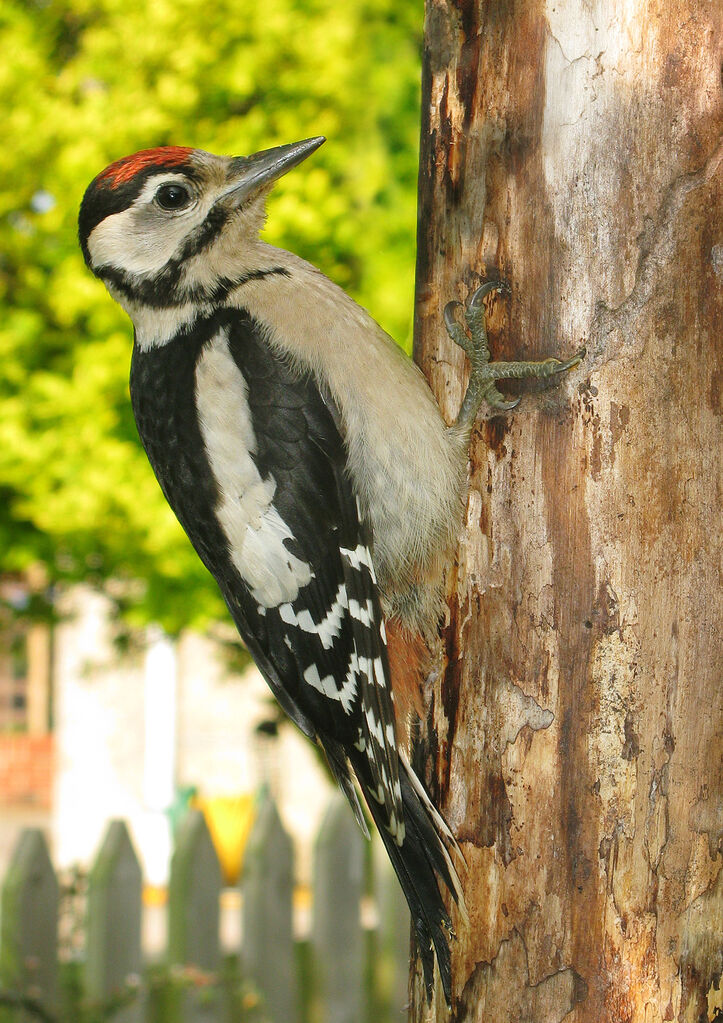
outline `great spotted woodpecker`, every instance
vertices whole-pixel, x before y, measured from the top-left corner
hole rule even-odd
[[[271,184],[322,145],[320,137],[238,158],[221,157],[181,146],[144,150],[112,163],[89,184],[80,208],[79,237],[86,263],[133,320],[135,335],[131,369],[131,398],[138,431],[161,488],[200,557],[217,582],[241,636],[283,709],[309,738],[319,743],[364,832],[367,827],[352,778],[356,778],[408,900],[430,994],[435,948],[445,995],[450,1002],[450,921],[439,883],[461,904],[454,839],[397,744],[387,626],[409,635],[433,631],[440,610],[440,570],[452,550],[459,522],[470,431],[482,399],[507,409],[494,380],[514,376],[549,376],[578,362],[489,363],[482,299],[500,281],[478,288],[464,311],[466,329],[458,321],[454,302],[444,311],[448,333],[469,354],[471,379],[457,422],[447,427],[422,374],[362,308],[308,262],[259,240]]]

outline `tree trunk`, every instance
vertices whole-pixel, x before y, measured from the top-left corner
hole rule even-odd
[[[500,386],[525,396],[516,412],[480,418],[471,446],[470,488],[458,560],[447,576],[450,618],[443,632],[443,675],[427,696],[428,719],[414,755],[457,836],[468,864],[465,883],[469,926],[455,916],[453,1021],[508,1023],[652,1023],[720,1019],[722,946],[720,667],[720,359],[723,246],[720,231],[721,98],[715,5],[703,0],[598,3],[579,0],[428,0],[425,39],[415,353],[450,421],[457,412],[466,376],[463,359],[442,328],[442,307],[497,271],[511,284],[511,298],[496,297],[488,320],[493,358],[570,357],[583,343],[589,352],[582,365],[550,383]],[[440,990],[428,1011],[418,969],[414,973],[411,1020],[450,1020]]]

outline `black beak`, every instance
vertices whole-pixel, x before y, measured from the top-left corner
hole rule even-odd
[[[262,188],[271,184],[287,172],[298,165],[315,151],[326,141],[325,137],[320,136],[294,143],[280,146],[259,152],[248,157],[235,157],[229,165],[230,188],[220,196],[218,201],[230,199],[235,206],[240,205],[250,196]]]

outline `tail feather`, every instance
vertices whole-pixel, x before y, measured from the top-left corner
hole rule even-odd
[[[321,745],[326,755],[327,762],[341,790],[349,802],[357,822],[366,840],[371,838],[368,826],[361,807],[356,789],[347,764],[346,755],[338,744],[328,741]]]
[[[453,850],[465,868],[466,861],[455,837],[441,814],[427,794],[421,782],[401,750],[399,750],[399,757],[408,780],[417,796],[424,811],[425,819],[432,829],[437,838],[437,845],[446,866],[446,873],[443,868],[438,869],[446,886],[452,894],[463,922],[468,925],[469,920],[460,879],[449,850]]]
[[[449,890],[455,902],[464,907],[459,879],[445,842],[457,848],[449,830],[406,761],[400,758],[400,779],[406,836],[400,846],[386,827],[384,807],[377,802],[366,784],[364,762],[353,764],[369,809],[377,827],[410,908],[423,969],[427,998],[431,998],[434,973],[434,952],[437,958],[442,986],[447,1003],[451,1005],[451,964],[449,937],[453,935],[452,922],[443,902],[438,880]]]

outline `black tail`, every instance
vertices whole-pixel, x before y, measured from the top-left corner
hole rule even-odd
[[[455,840],[408,763],[400,756],[399,772],[404,813],[405,837],[399,846],[386,827],[384,806],[377,802],[365,782],[365,757],[358,757],[359,762],[353,764],[369,809],[377,827],[410,908],[423,968],[427,999],[431,1000],[434,972],[434,951],[437,958],[441,981],[447,1004],[451,1005],[451,972],[449,938],[453,933],[451,920],[443,902],[438,883],[438,878],[464,912],[464,904],[459,879],[447,847],[457,848]]]

